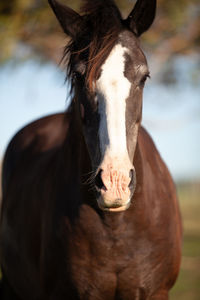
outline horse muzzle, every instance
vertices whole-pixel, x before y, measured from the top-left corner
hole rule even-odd
[[[97,200],[99,208],[105,211],[118,212],[123,211],[129,208],[134,191],[136,182],[135,177],[135,171],[133,166],[127,170],[115,168],[111,166],[106,169],[99,169],[96,176],[95,181],[95,185],[98,192],[99,196]]]

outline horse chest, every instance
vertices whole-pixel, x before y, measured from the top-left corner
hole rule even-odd
[[[124,231],[123,224],[119,230],[114,230],[106,227],[96,221],[92,227],[78,226],[71,237],[68,246],[68,261],[70,265],[70,280],[73,284],[79,295],[77,299],[100,299],[104,300],[121,299],[125,300],[134,299],[143,299],[141,295],[145,295],[148,284],[148,275],[150,272],[150,266],[146,268],[145,273],[141,265],[142,261],[147,254],[143,249],[143,253],[138,255],[137,245],[136,241],[134,246],[134,240],[132,234],[129,230]]]

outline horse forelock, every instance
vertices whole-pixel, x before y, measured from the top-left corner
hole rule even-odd
[[[115,44],[122,29],[121,14],[112,0],[107,1],[99,0],[90,1],[86,0],[81,8],[82,22],[75,39],[71,39],[65,48],[64,52],[63,59],[67,66],[67,79],[70,78],[72,85],[72,92],[74,85],[74,78],[75,68],[78,62],[84,62],[86,69],[86,74],[85,72],[87,88],[92,91],[95,83],[100,73],[100,70],[102,65],[108,56]]]

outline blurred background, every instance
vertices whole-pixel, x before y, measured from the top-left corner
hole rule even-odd
[[[142,47],[148,59],[152,79],[147,82],[144,93],[143,124],[151,134],[176,183],[182,213],[184,230],[183,255],[180,275],[176,284],[171,293],[171,299],[192,300],[200,300],[200,288],[200,54],[200,0],[158,0],[158,6],[156,19],[152,27],[141,39]],[[29,122],[45,115],[66,110],[70,102],[69,85],[64,83],[65,72],[62,66],[58,67],[63,49],[67,42],[67,38],[62,32],[46,0],[10,0],[8,1],[0,1],[0,159],[1,163],[7,145],[12,136],[22,127]],[[131,10],[135,2],[130,0],[115,0],[125,18]],[[71,0],[60,1],[79,11],[81,1]]]

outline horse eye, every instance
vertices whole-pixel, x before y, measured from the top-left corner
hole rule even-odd
[[[149,74],[145,74],[142,78],[140,82],[140,86],[144,86],[145,82],[146,82],[147,78],[150,78],[150,75]]]

